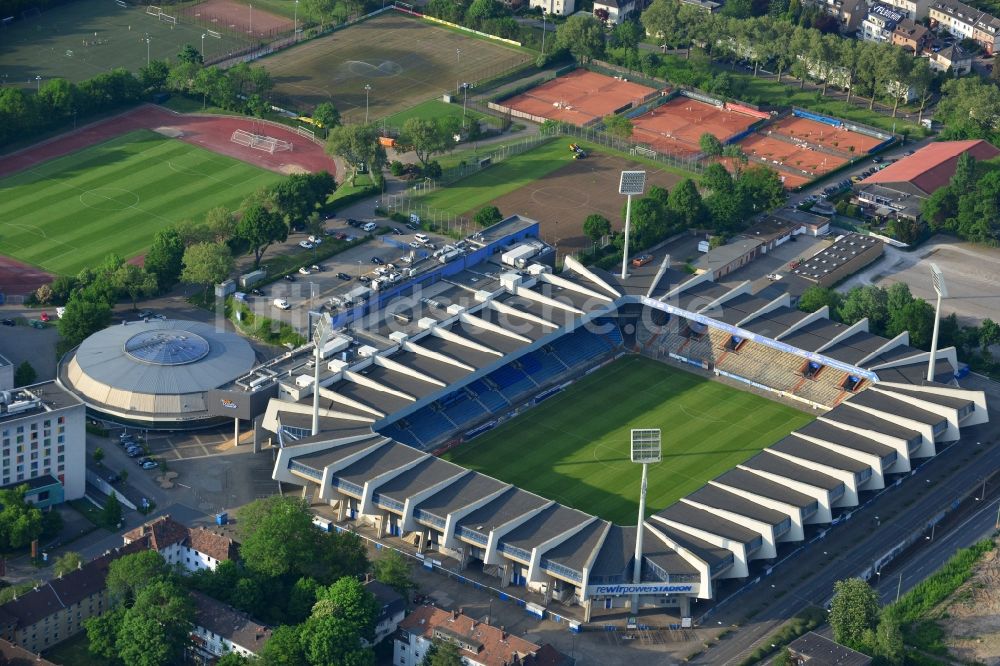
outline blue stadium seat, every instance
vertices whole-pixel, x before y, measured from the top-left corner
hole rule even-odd
[[[461,391],[462,400],[456,401],[449,405],[445,410],[445,415],[457,425],[462,425],[476,419],[486,417],[487,413],[483,407],[476,401],[470,399]]]
[[[547,353],[539,350],[530,353],[520,358],[525,371],[540,385],[559,374],[567,370],[566,365],[562,363],[556,355]]]
[[[554,341],[553,345],[559,358],[569,367],[578,366],[609,352],[613,348],[610,342],[595,334],[583,329],[579,329]]]
[[[476,380],[467,387],[478,396],[479,401],[484,405],[489,412],[493,413],[502,411],[511,405],[502,395],[491,388],[482,380]]]
[[[440,412],[434,412],[426,407],[406,417],[409,423],[409,430],[421,443],[421,447],[439,438],[454,429],[455,425],[451,422]]]
[[[502,390],[516,383],[523,381],[525,375],[521,371],[509,365],[505,365],[487,376]]]

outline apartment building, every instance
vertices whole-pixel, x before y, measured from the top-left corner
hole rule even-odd
[[[896,27],[892,34],[892,44],[908,50],[916,56],[921,54],[930,41],[930,31],[925,27],[909,18],[904,18]]]
[[[160,553],[168,564],[178,565],[188,572],[203,570],[214,570],[221,562],[238,559],[238,544],[232,539],[203,528],[190,528],[165,515],[144,524],[124,534],[123,539],[125,544],[143,540],[148,541],[150,548]]]
[[[937,0],[929,7],[929,16],[931,20],[931,27],[943,29],[961,39],[972,39],[981,45],[988,54],[994,53],[1000,43],[1000,20],[987,13],[974,8],[956,0]]]
[[[85,489],[85,459],[86,455],[85,406],[76,396],[51,381],[9,391],[0,391],[0,486],[15,486],[26,482],[36,491],[29,493],[28,500],[44,506],[82,497]],[[55,489],[54,480],[60,487]]]
[[[904,17],[914,20],[918,20],[927,16],[928,14],[931,0],[883,0],[884,4],[888,5],[904,15]]]
[[[880,4],[875,4],[869,10],[862,22],[858,35],[861,40],[885,43],[891,41],[896,28],[905,17],[901,13],[886,5]]]
[[[195,610],[194,626],[191,632],[192,646],[190,651],[196,660],[206,663],[214,663],[215,659],[230,652],[234,652],[248,658],[257,656],[272,634],[271,628],[236,609],[199,592],[191,592]]]

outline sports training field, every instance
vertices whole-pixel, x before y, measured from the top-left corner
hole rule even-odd
[[[368,118],[373,121],[395,113],[447,92],[457,94],[458,86],[465,82],[473,84],[498,75],[531,59],[529,52],[441,27],[419,18],[392,11],[329,35],[280,52],[259,61],[274,76],[275,92],[281,103],[291,108],[306,111],[325,101],[331,101],[349,122],[364,122],[366,108],[366,85],[372,87],[367,96]]]
[[[813,419],[811,415],[643,357],[629,356],[601,369],[523,415],[445,454],[446,459],[514,484],[548,498],[622,524],[636,522],[641,469],[629,462],[629,430],[633,427],[662,427],[664,448],[662,463],[650,467],[646,513],[655,513]]]
[[[127,258],[144,252],[156,230],[185,219],[197,219],[212,207],[223,205],[235,207],[252,191],[281,179],[281,175],[143,129],[40,164],[0,180],[0,252],[55,274],[76,274],[84,267],[97,265],[111,251]]]
[[[41,76],[43,81],[56,77],[79,81],[119,67],[135,71],[146,64],[147,52],[151,59],[174,59],[185,43],[202,50],[202,35],[207,31],[190,20],[179,16],[176,26],[145,13],[145,4],[121,8],[112,0],[76,0],[71,3],[54,8],[39,15],[14,22],[0,32],[0,76],[4,77],[4,83],[32,87],[36,87],[36,76]],[[204,41],[205,56],[212,58],[240,50],[249,43],[248,38],[221,26],[216,26],[220,38],[207,37]]]

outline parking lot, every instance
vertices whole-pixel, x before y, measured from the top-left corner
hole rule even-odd
[[[289,323],[299,331],[305,331],[308,326],[308,311],[320,311],[332,298],[343,299],[351,291],[361,286],[369,286],[370,280],[378,276],[380,270],[387,274],[399,273],[402,280],[402,272],[412,261],[421,259],[449,241],[446,237],[408,228],[404,224],[377,220],[384,234],[375,236],[373,240],[348,249],[323,261],[318,271],[310,270],[291,275],[294,280],[284,279],[263,287],[261,295],[247,294],[247,303],[259,314]],[[341,234],[349,239],[364,236],[364,231],[349,225],[346,219],[335,219],[328,222],[325,232],[329,237]],[[418,243],[414,237],[421,232],[429,238],[429,245]],[[275,299],[284,299],[289,307],[285,311],[275,306]]]

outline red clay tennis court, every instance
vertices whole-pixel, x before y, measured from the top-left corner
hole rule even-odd
[[[633,138],[661,152],[692,155],[700,152],[699,139],[706,131],[724,142],[731,137],[745,131],[760,118],[699,101],[685,96],[679,96],[645,114],[633,119]]]
[[[604,117],[629,104],[639,104],[657,93],[654,88],[581,69],[569,73],[501,102],[503,106],[536,117],[582,125]]]
[[[837,168],[850,160],[845,156],[835,155],[798,143],[787,137],[780,138],[759,134],[753,134],[739,142],[743,150],[752,161],[763,161],[784,176],[793,176],[785,179],[786,187],[792,188]]]
[[[818,145],[850,155],[863,155],[882,142],[880,139],[805,118],[793,116],[789,116],[778,121],[768,129],[773,132]]]

